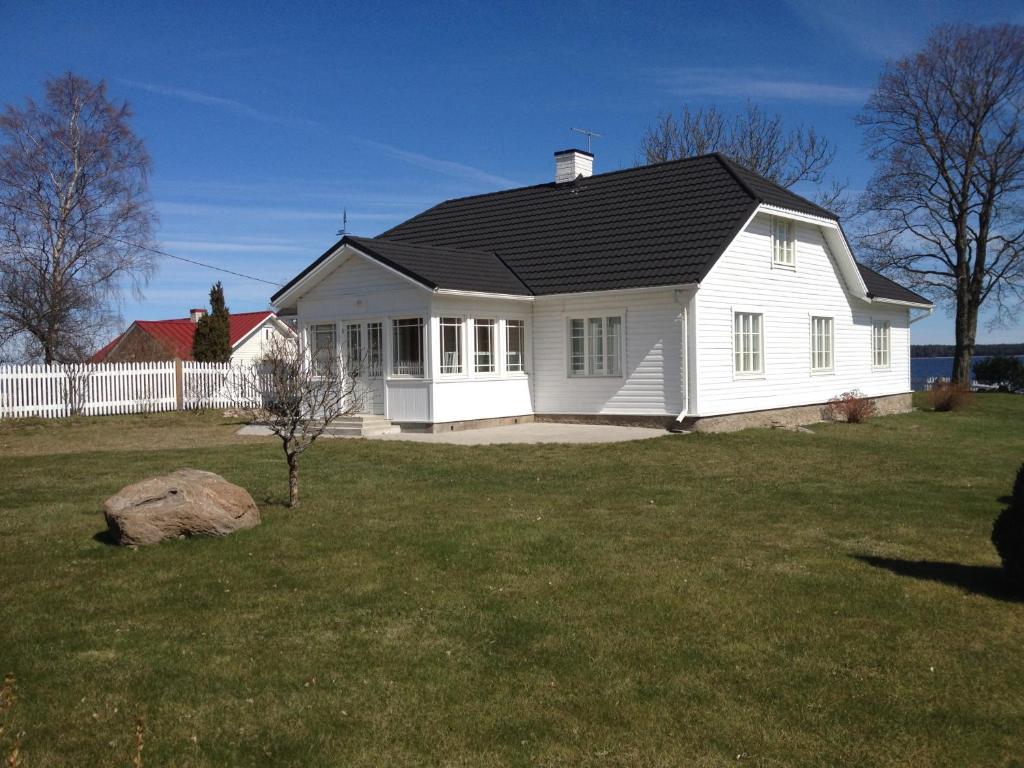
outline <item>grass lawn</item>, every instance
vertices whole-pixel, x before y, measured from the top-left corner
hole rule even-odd
[[[858,425],[816,425],[814,434],[761,430],[591,446],[464,447],[375,441],[322,441],[302,460],[303,507],[287,511],[284,457],[274,442],[238,439],[219,414],[120,417],[0,427],[0,671],[17,675],[18,699],[8,718],[23,735],[24,766],[129,766],[136,716],[145,717],[144,766],[379,766],[410,765],[779,766],[1004,766],[1024,764],[1024,605],[1003,592],[988,534],[1024,454],[1024,397],[986,394],[961,414],[918,412]],[[127,483],[185,466],[212,470],[250,489],[262,508],[264,525],[225,538],[174,542],[135,551],[101,544],[102,500]]]

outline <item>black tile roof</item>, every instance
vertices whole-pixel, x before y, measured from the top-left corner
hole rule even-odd
[[[858,267],[862,278],[867,288],[869,296],[909,302],[931,304],[930,300],[902,286],[881,274],[859,263]]]
[[[492,252],[436,247],[381,238],[367,238],[348,236],[342,241],[350,243],[358,249],[428,287],[516,295],[530,295],[530,291],[515,274]]]
[[[531,293],[537,295],[696,283],[701,281],[760,203],[835,220],[834,214],[719,155],[711,154],[590,176],[563,183],[550,183],[446,201],[373,238],[346,238],[362,250],[430,287],[504,293]],[[280,296],[333,251],[340,242],[272,297]],[[881,296],[907,289],[877,284]]]

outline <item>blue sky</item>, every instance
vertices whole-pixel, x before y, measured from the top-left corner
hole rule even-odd
[[[791,121],[811,124],[839,145],[835,174],[861,190],[871,174],[854,120],[886,59],[914,50],[934,24],[952,20],[1024,22],[1020,2],[842,2],[791,0],[772,6],[748,2],[402,3],[100,3],[3,0],[0,104],[40,95],[43,79],[67,69],[108,82],[111,95],[134,106],[134,128],[145,140],[155,163],[150,187],[161,220],[158,236],[166,251],[281,283],[331,245],[346,207],[350,232],[371,236],[443,199],[550,180],[553,174],[552,151],[578,143],[569,127],[586,126],[604,134],[594,145],[597,172],[632,166],[641,134],[658,113],[685,103],[739,109],[749,99]],[[126,320],[183,316],[190,306],[205,304],[211,281],[221,278],[232,311],[265,308],[273,287],[165,259],[141,301],[127,297],[123,311]],[[943,311],[914,326],[917,343],[952,341],[952,321]],[[1024,336],[1021,327],[980,333],[983,341],[1017,341]]]

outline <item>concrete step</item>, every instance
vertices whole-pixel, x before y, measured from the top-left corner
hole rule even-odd
[[[327,436],[338,437],[367,437],[385,434],[392,434],[400,432],[400,428],[391,424],[390,420],[382,416],[373,414],[356,414],[337,418],[328,424],[323,434]]]

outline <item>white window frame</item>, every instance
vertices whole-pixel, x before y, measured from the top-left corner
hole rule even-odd
[[[466,320],[464,316],[452,315],[438,316],[438,341],[439,363],[439,375],[448,378],[465,377],[467,370]],[[445,359],[446,351],[444,347],[445,327],[457,327],[457,344],[455,369],[451,370],[452,366],[447,365]]]
[[[470,325],[472,330],[471,372],[475,376],[499,376],[499,370],[498,327],[499,323],[497,318],[472,318]],[[490,359],[488,366],[484,368],[480,366],[478,342],[478,328],[489,327],[490,348],[488,352]]]
[[[796,224],[794,220],[778,216],[770,216],[770,233],[772,266],[792,270],[796,270]],[[784,239],[780,239],[778,229],[784,229]]]
[[[380,378],[384,377],[386,354],[386,347],[384,330],[385,322],[378,320],[371,320],[366,322],[366,369],[368,378]],[[377,349],[374,350],[372,341],[374,328],[377,332]]]
[[[569,378],[624,378],[626,347],[626,313],[622,310],[602,310],[564,316],[564,325],[566,337],[566,373]],[[583,371],[576,371],[573,367],[573,322],[583,322]],[[601,365],[596,367],[592,364],[594,359],[593,346],[596,338],[592,331],[593,321],[600,321],[601,329],[600,339],[601,343]],[[617,320],[618,333],[616,337],[615,354],[609,355],[608,335],[609,321]],[[617,370],[609,370],[608,360],[613,356],[615,360]]]
[[[427,368],[429,357],[427,347],[426,321],[423,316],[413,317],[391,317],[392,340],[391,361],[390,371],[392,377],[407,379],[426,379]],[[420,334],[420,351],[421,355],[419,373],[412,373],[400,372],[396,370],[396,359],[399,354],[398,333],[399,323],[407,323],[417,320]]]
[[[765,355],[765,315],[763,311],[751,309],[733,309],[731,317],[731,326],[733,375],[735,379],[761,379],[765,377],[766,364]],[[756,336],[758,343],[758,349],[746,349],[742,340],[737,347],[738,338],[743,334],[754,336],[752,323],[756,317],[758,325]],[[743,321],[739,318],[750,318],[750,331],[743,329],[737,330],[738,320],[742,327]],[[753,356],[757,352],[758,368],[753,368]],[[752,366],[746,370],[745,365],[748,356]],[[737,367],[737,354],[743,363]]]
[[[320,362],[318,358],[319,347],[316,340],[318,333],[322,331],[326,332],[329,329],[333,339],[333,352],[332,357],[333,365],[337,365],[338,347],[337,323],[317,323],[308,326],[308,339],[309,359],[310,363],[317,372],[322,371]]]
[[[362,373],[364,344],[363,334],[365,325],[361,322],[346,322],[343,327],[344,335],[345,372],[347,376],[357,377]],[[353,355],[352,343],[354,330],[356,345],[355,355]]]
[[[891,334],[891,322],[887,320],[880,320],[872,319],[871,328],[871,361],[873,370],[883,370],[891,368],[891,353],[892,349]],[[879,339],[884,340],[884,348],[879,347]]]
[[[502,335],[504,343],[502,348],[503,372],[512,375],[522,375],[527,373],[528,342],[527,337],[527,323],[525,319],[517,318],[505,318],[503,322],[504,330]],[[509,364],[510,346],[509,341],[511,329],[514,325],[521,330],[521,340],[520,349],[521,359],[518,367],[512,368]]]
[[[812,373],[819,374],[834,373],[835,365],[835,320],[833,316],[823,315],[810,315],[810,369]],[[825,338],[829,341],[826,349],[817,349],[816,345],[818,341]],[[827,324],[827,334],[824,327],[820,333],[815,324],[820,321]],[[827,354],[827,365],[819,365],[819,359]],[[820,362],[825,362],[824,358]]]

